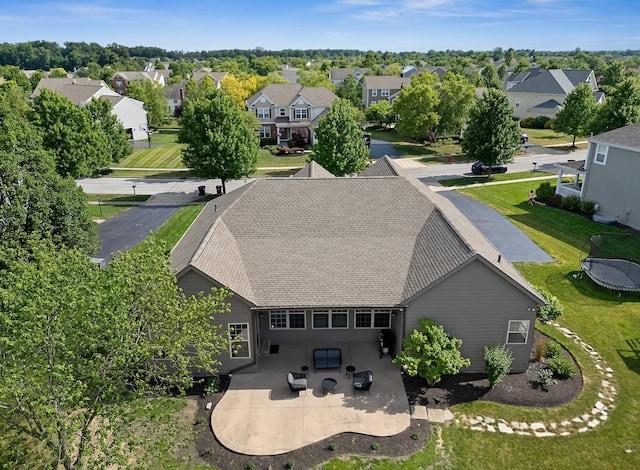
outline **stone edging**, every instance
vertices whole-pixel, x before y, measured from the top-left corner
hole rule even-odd
[[[515,434],[540,437],[565,436],[589,431],[608,419],[608,413],[615,408],[615,398],[617,394],[614,381],[613,370],[593,347],[582,340],[578,335],[554,322],[551,324],[585,350],[594,363],[602,378],[597,400],[591,410],[572,419],[559,422],[538,422],[530,423],[514,421],[509,422],[503,419],[483,416],[469,416],[459,413],[454,414],[456,424],[462,427],[477,431],[499,432],[507,434]]]

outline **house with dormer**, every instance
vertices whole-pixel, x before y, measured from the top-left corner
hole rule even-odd
[[[604,95],[598,88],[596,78],[593,70],[563,70],[557,69],[549,70],[533,69],[518,74],[508,79],[506,85],[506,93],[511,105],[514,109],[514,116],[519,119],[542,117],[554,118],[556,114],[562,107],[566,98],[579,84],[586,83],[591,87],[595,103],[603,103]]]
[[[163,86],[166,84],[166,71],[160,71],[155,70],[151,71],[120,71],[115,73],[111,78],[111,86],[114,91],[121,95],[125,94],[128,87],[131,82],[137,80],[150,80]]]
[[[256,115],[260,122],[259,135],[260,139],[275,139],[278,145],[287,145],[290,139],[295,139],[310,145],[315,144],[314,130],[320,119],[327,114],[332,104],[339,97],[324,87],[307,87],[297,84],[270,84],[252,96],[246,102],[248,110]]]
[[[381,76],[365,76],[362,81],[362,99],[363,107],[366,108],[381,101],[388,101],[391,105],[404,86],[410,85],[411,81],[411,77]]]
[[[367,73],[371,73],[372,69],[370,68],[331,68],[330,71],[330,79],[333,84],[339,87],[343,82],[349,75],[353,75],[358,84]]]

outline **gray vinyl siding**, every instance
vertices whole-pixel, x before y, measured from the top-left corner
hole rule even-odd
[[[585,178],[583,199],[596,202],[599,206],[598,215],[609,218],[614,218],[619,222],[640,230],[640,201],[637,178],[640,173],[640,152],[619,148],[609,145],[608,152],[605,165],[597,164],[594,160],[597,145],[594,141],[589,147],[587,173]]]
[[[229,323],[245,323],[249,324],[250,347],[250,358],[232,358],[228,349],[217,357],[220,362],[219,372],[225,374],[238,368],[246,366],[255,363],[257,348],[257,326],[250,307],[242,299],[232,296],[226,300],[230,305],[230,313],[216,316],[211,324],[224,326],[221,332],[227,332]],[[178,284],[182,288],[186,295],[195,295],[201,292],[209,292],[212,287],[218,287],[195,271],[186,271],[178,280]]]
[[[520,289],[480,261],[476,260],[411,301],[407,308],[405,326],[405,335],[419,327],[419,319],[426,317],[443,326],[446,332],[462,340],[461,354],[471,360],[471,366],[462,372],[484,372],[483,350],[485,345],[506,344],[509,320],[530,320],[527,343],[522,345],[509,345],[514,357],[511,372],[523,372],[527,369],[533,336],[536,303]]]

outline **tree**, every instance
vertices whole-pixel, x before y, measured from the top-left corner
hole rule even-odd
[[[378,122],[381,124],[392,124],[395,120],[395,114],[392,105],[386,100],[380,100],[375,104],[371,105],[366,109],[365,114],[365,118],[369,121],[373,121]]]
[[[596,105],[591,88],[588,84],[584,83],[574,88],[565,100],[562,109],[557,113],[553,122],[553,131],[560,132],[573,136],[572,146],[575,147],[576,136],[582,137],[587,136],[591,128],[591,123],[596,111]]]
[[[458,373],[461,369],[470,365],[470,360],[462,357],[459,350],[462,343],[460,339],[451,336],[445,332],[442,326],[438,325],[431,319],[423,318],[420,322],[420,330],[413,330],[403,341],[403,352],[393,360],[394,364],[405,366],[408,374],[412,377],[418,375],[427,380],[428,385],[432,386],[439,381],[443,375],[453,375]]]
[[[483,85],[488,88],[502,89],[502,83],[498,75],[496,68],[493,64],[489,64],[482,69],[481,74]]]
[[[56,170],[63,176],[91,176],[110,166],[111,158],[106,135],[86,107],[77,106],[68,98],[46,88],[34,99],[32,121],[43,133],[43,143],[45,148],[54,152],[56,156]]]
[[[126,96],[144,102],[144,108],[147,112],[148,126],[156,128],[168,123],[169,107],[165,95],[163,86],[151,80],[135,80],[129,83],[126,92]]]
[[[369,160],[369,152],[362,137],[362,133],[358,125],[357,116],[357,110],[346,100],[341,98],[334,101],[328,114],[321,119],[315,131],[317,139],[312,159],[336,176],[341,176],[359,172],[367,167]]]
[[[0,430],[4,438],[12,440],[9,445],[30,441],[49,451],[41,467],[94,468],[105,461],[115,462],[123,446],[118,424],[127,419],[127,403],[136,398],[165,393],[173,388],[183,390],[193,382],[190,369],[198,367],[213,373],[217,364],[215,356],[228,347],[228,337],[220,327],[212,324],[212,318],[228,311],[226,289],[212,290],[208,296],[186,297],[177,285],[175,276],[166,257],[166,247],[152,237],[139,247],[123,254],[104,269],[100,269],[82,252],[55,248],[49,244],[35,244],[32,250],[32,259],[16,262],[0,281]]]
[[[178,142],[188,144],[181,154],[185,165],[199,175],[212,178],[221,178],[223,190],[226,194],[226,181],[250,176],[255,170],[257,163],[259,143],[252,115],[240,109],[233,98],[222,89],[210,89],[203,99],[187,100],[184,104],[183,114],[180,120],[181,127],[178,134]]]
[[[394,112],[399,116],[396,125],[397,131],[407,136],[417,139],[423,139],[428,137],[432,128],[438,124],[439,118],[437,111],[439,100],[436,88],[438,79],[434,74],[428,72],[424,72],[412,80],[411,85],[404,87],[393,103]]]
[[[129,142],[127,133],[117,116],[112,113],[112,106],[110,101],[105,97],[101,97],[97,99],[93,98],[87,107],[93,118],[98,124],[107,138],[108,151],[112,162],[118,162],[124,157],[133,153],[133,148]]]
[[[640,120],[640,78],[636,77],[627,77],[611,92],[604,104],[598,106],[596,116],[593,121],[592,132],[598,134],[639,122]]]
[[[333,92],[335,92],[336,88],[331,81],[328,74],[319,69],[315,68],[308,70],[303,70],[299,71],[298,76],[298,83],[303,86],[323,86]]]
[[[439,101],[437,107],[437,111],[439,118],[436,130],[436,135],[442,132],[453,133],[459,133],[463,126],[468,115],[469,110],[475,98],[475,87],[463,76],[449,72],[447,72],[443,77],[440,85],[438,89]]]
[[[546,324],[557,319],[563,312],[563,307],[558,298],[542,287],[536,287],[536,289],[546,303],[538,307],[536,315],[540,322]]]
[[[491,166],[500,163],[509,163],[521,147],[519,126],[513,118],[513,112],[505,92],[495,89],[488,89],[471,107],[462,145],[462,149],[470,159],[480,161],[489,166],[487,178],[491,178]]]
[[[346,78],[338,88],[337,90],[337,94],[340,98],[347,99],[352,105],[358,109],[362,108],[362,88],[360,83],[356,79],[353,74],[348,74]]]

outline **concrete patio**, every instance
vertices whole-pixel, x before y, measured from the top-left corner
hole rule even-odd
[[[380,358],[375,344],[367,343],[307,343],[281,343],[277,354],[258,357],[258,373],[237,373],[233,375],[228,390],[212,412],[211,423],[213,431],[220,442],[231,451],[251,455],[272,455],[286,453],[343,432],[361,433],[373,436],[390,436],[401,432],[410,426],[410,408],[398,367],[391,363],[390,356]],[[342,350],[342,369],[313,370],[312,353],[314,348],[337,347]],[[373,370],[374,380],[369,394],[361,391],[354,393],[351,378],[347,377],[345,368],[348,364],[355,366],[356,371]],[[286,378],[288,371],[299,372],[303,364],[308,366],[308,389],[297,396],[290,393]],[[335,378],[338,383],[334,393],[324,394],[321,384],[323,378]]]

